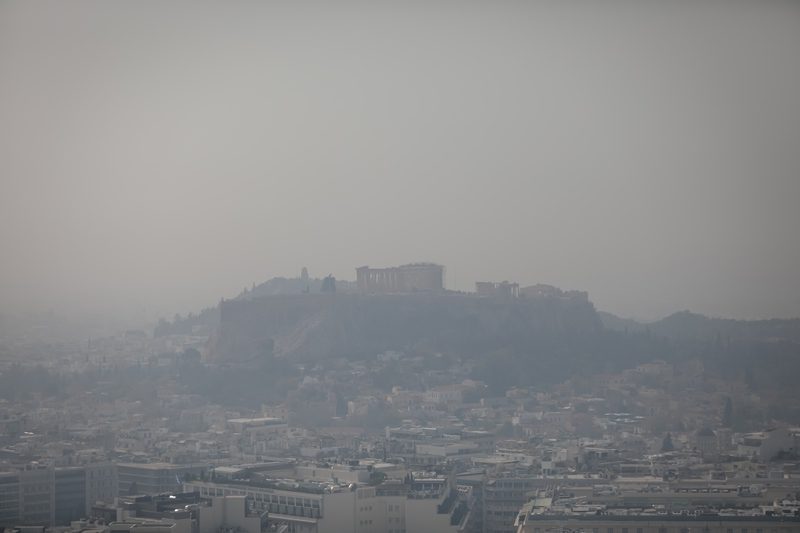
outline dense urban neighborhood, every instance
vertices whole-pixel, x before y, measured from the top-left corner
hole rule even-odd
[[[740,343],[776,358],[774,344],[797,342],[772,338],[755,344],[754,322],[736,326],[751,332],[740,342],[734,325],[717,323],[706,340],[676,341],[659,330],[597,314],[586,293],[547,286],[520,287],[513,283],[477,283],[475,293],[444,291],[439,265],[417,264],[395,269],[359,269],[357,282],[309,278],[305,268],[299,278],[270,280],[197,315],[161,322],[153,332],[132,329],[113,336],[70,342],[47,341],[42,330],[3,339],[0,402],[0,525],[21,531],[179,533],[258,532],[431,532],[538,533],[567,530],[597,533],[683,533],[693,528],[724,533],[797,531],[800,526],[800,428],[784,384],[759,367],[714,368],[720,354],[728,354],[734,367]],[[791,323],[770,325],[770,335],[791,330]],[[338,319],[343,316],[351,325],[343,334]],[[586,340],[574,345],[566,337]]]

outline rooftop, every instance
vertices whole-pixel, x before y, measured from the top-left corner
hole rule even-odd
[[[628,505],[610,505],[599,503],[587,498],[563,498],[555,500],[548,498],[538,498],[523,506],[520,513],[528,520],[545,520],[558,519],[602,521],[649,520],[684,521],[732,520],[749,521],[783,521],[800,522],[800,502],[796,500],[787,500],[775,501],[769,505],[756,505],[731,507],[725,506],[715,507],[711,505],[692,505],[689,501],[681,508],[670,508],[662,504],[634,506]]]

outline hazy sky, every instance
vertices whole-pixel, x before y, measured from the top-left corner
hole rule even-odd
[[[470,291],[475,280],[512,280],[588,290],[597,307],[627,316],[654,318],[682,309],[733,317],[800,316],[800,2],[668,1],[592,2],[219,2],[0,2],[0,310],[99,310],[154,315],[195,310],[272,276],[294,276],[306,265],[312,275],[353,279],[356,265],[386,266],[427,259],[447,265],[447,286]]]

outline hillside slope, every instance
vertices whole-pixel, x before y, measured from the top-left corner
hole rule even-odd
[[[356,357],[373,356],[385,350],[420,350],[469,355],[527,343],[532,337],[555,336],[600,331],[602,327],[592,304],[586,300],[559,298],[543,298],[500,301],[456,293],[438,295],[428,294],[386,295],[326,294],[277,295],[246,300],[228,301],[221,303],[221,318],[214,353],[218,361],[245,362],[264,355],[310,360],[328,357]]]

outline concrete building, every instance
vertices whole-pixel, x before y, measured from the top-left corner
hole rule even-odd
[[[7,472],[5,473],[0,473],[0,526],[11,526],[19,523],[20,497],[19,478],[19,474],[15,472]]]
[[[214,533],[233,530],[242,533],[261,533],[261,517],[247,513],[247,504],[245,496],[210,497],[209,505],[199,507],[197,533]]]
[[[64,525],[87,516],[86,511],[87,504],[86,499],[87,492],[86,487],[86,470],[80,466],[54,469],[54,511],[53,524]]]
[[[55,524],[55,472],[53,468],[41,467],[31,467],[19,472],[19,509],[20,525],[46,525],[51,526]]]
[[[422,465],[444,465],[450,462],[461,460],[465,461],[469,458],[482,453],[478,444],[474,442],[463,440],[452,441],[448,440],[433,440],[428,442],[421,442],[416,444],[416,457],[414,463]]]
[[[356,491],[352,491],[345,487],[333,486],[329,484],[308,482],[304,483],[290,482],[254,483],[230,481],[222,483],[207,481],[191,481],[184,483],[184,491],[198,492],[201,497],[228,496],[244,496],[252,509],[258,512],[268,512],[271,525],[285,525],[295,533],[318,533],[355,531],[356,516],[364,513],[356,511]]]
[[[24,470],[0,474],[0,521],[0,525],[45,526],[51,527],[56,524],[56,477],[54,468],[43,466],[29,465]],[[60,507],[58,517],[69,514],[66,510],[73,502],[68,493],[60,492],[58,500]],[[74,480],[71,471],[64,476],[60,476],[60,489],[71,485]],[[80,501],[80,513],[84,511],[84,502]],[[83,498],[83,492],[79,491],[80,497]]]
[[[179,492],[154,495],[128,496],[120,497],[115,505],[95,508],[95,516],[104,520],[110,524],[108,533],[116,532],[161,533],[261,533],[261,518],[256,514],[248,512],[246,498],[242,496],[222,496],[202,497],[196,492]]]
[[[199,491],[200,497],[227,496],[233,495],[246,497],[251,508],[257,512],[268,513],[269,526],[284,527],[294,533],[360,533],[465,532],[470,522],[470,500],[461,497],[452,480],[446,476],[419,472],[408,480],[390,480],[377,486],[293,480],[232,481],[223,483],[204,481],[192,481],[184,484],[185,491]]]
[[[516,529],[513,523],[521,508],[537,490],[546,486],[547,480],[540,477],[529,477],[511,476],[509,477],[491,477],[486,481],[483,491],[483,532],[488,533],[513,533]]]
[[[614,508],[585,501],[555,502],[550,497],[538,497],[522,507],[515,521],[516,533],[536,533],[574,531],[597,533],[688,533],[692,532],[715,533],[794,533],[800,531],[800,516],[798,512],[798,502],[777,503],[770,506],[731,509],[691,508],[678,512],[671,512],[658,507]]]
[[[231,432],[237,433],[264,434],[275,431],[287,429],[288,426],[285,419],[270,417],[260,417],[256,418],[237,418],[227,420],[226,425]]]
[[[444,287],[444,267],[431,263],[417,263],[387,268],[371,268],[367,266],[356,268],[357,286],[361,293],[403,293],[423,291],[441,291]]]
[[[102,512],[98,512],[95,516],[109,519],[112,515],[115,519],[109,520],[111,530],[122,533],[135,530],[139,532],[154,533],[196,533],[197,508],[201,502],[199,495],[191,493],[166,493],[158,495],[121,496],[114,506],[104,506]]]
[[[89,515],[92,505],[98,501],[113,502],[116,493],[114,464],[109,463],[101,463],[82,466],[60,467],[30,465],[18,471],[0,473],[0,526],[20,525],[41,526],[63,526]]]
[[[208,469],[205,465],[178,465],[167,463],[121,463],[117,464],[118,492],[120,496],[147,494],[156,494],[180,491],[183,477],[187,474],[198,475]]]
[[[447,385],[442,385],[429,389],[423,393],[423,401],[435,404],[455,405],[459,405],[463,402],[464,394],[470,388],[461,384],[451,384]]]
[[[405,523],[407,532],[428,531],[434,532],[464,531],[468,528],[470,504],[467,500],[459,498],[459,494],[453,477],[424,472],[413,475],[410,484],[405,505]]]
[[[85,516],[89,516],[92,506],[99,502],[106,503],[113,503],[118,494],[117,489],[118,489],[117,468],[115,464],[109,462],[88,464],[84,466],[86,480],[85,483],[86,494],[85,498],[86,508]]]
[[[369,481],[370,472],[364,467],[355,467],[339,464],[324,467],[305,465],[298,465],[294,472],[298,479],[323,482],[332,481],[336,483],[353,484],[363,484]]]

